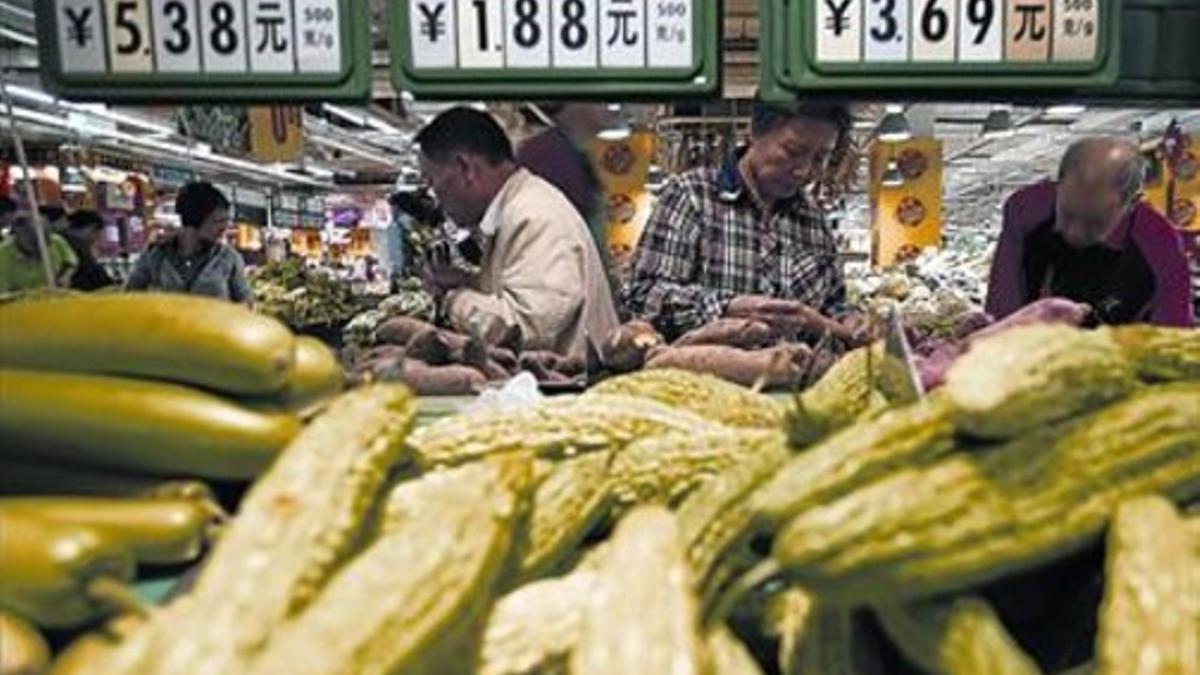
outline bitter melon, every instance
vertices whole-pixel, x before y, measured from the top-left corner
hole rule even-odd
[[[219,675],[237,671],[262,648],[280,623],[304,609],[355,547],[364,517],[370,511],[390,469],[401,457],[405,438],[415,419],[415,400],[406,388],[387,384],[357,389],[338,398],[296,438],[246,496],[238,514],[212,552],[186,602],[168,606],[113,654],[112,663],[96,670],[108,673]]]
[[[777,658],[780,673],[800,673],[800,659],[815,622],[817,604],[812,595],[799,587],[785,587],[769,596],[764,603],[761,624],[762,631],[768,636],[777,640],[779,644]]]
[[[674,506],[701,484],[736,466],[749,456],[775,448],[786,447],[786,440],[779,431],[724,429],[703,433],[674,434],[637,441],[615,455],[611,471],[614,492],[618,503],[626,506],[638,503],[659,502]]]
[[[1146,496],[1125,501],[1117,510],[1108,538],[1105,596],[1101,608],[1097,653],[1099,675],[1195,675],[1200,672],[1200,554],[1192,544],[1185,521],[1168,501],[1158,496]]]
[[[708,631],[704,639],[708,657],[708,671],[712,675],[762,675],[762,671],[743,643],[726,626],[719,626]]]
[[[890,604],[877,606],[875,612],[891,641],[912,664],[932,675],[1041,675],[1037,664],[1017,645],[987,602],[977,597],[963,597],[957,599],[907,605]]]
[[[756,526],[766,529],[773,529],[803,510],[832,501],[899,467],[908,467],[930,462],[948,454],[954,449],[954,433],[949,407],[941,397],[935,396],[921,402],[891,411],[870,422],[842,431],[817,445],[794,456],[750,498]]]
[[[1128,325],[1104,328],[1133,364],[1141,378],[1148,381],[1200,380],[1200,331],[1193,329],[1163,327],[1147,325]]]
[[[705,418],[728,426],[775,429],[782,428],[785,410],[781,403],[769,397],[711,375],[676,369],[665,368],[644,370],[604,380],[589,390],[587,395],[616,394],[649,398],[668,405],[691,411]]]
[[[597,572],[589,570],[577,570],[566,576],[542,580],[524,585],[500,598],[490,613],[484,635],[478,675],[513,675],[565,673],[568,656],[580,639],[587,599],[596,590]]]
[[[627,675],[631,673],[670,673],[674,675],[698,675],[703,672],[702,649],[698,633],[697,606],[691,590],[687,565],[674,516],[661,506],[642,506],[634,509],[618,523],[598,574],[598,588],[588,596],[581,639],[570,660],[570,672],[574,675]]]
[[[771,556],[798,582],[829,598],[850,604],[889,597],[914,599],[965,588],[1071,554],[1097,539],[1119,501],[1131,495],[1159,492],[1181,499],[1200,493],[1200,384],[1177,384],[1148,389],[1098,412],[1029,434],[1007,445],[975,455],[956,454],[927,467],[901,470],[827,505],[802,512],[779,531]]]
[[[457,474],[461,499],[446,500],[434,505],[423,505],[353,559],[330,582],[302,615],[279,627],[267,650],[256,660],[250,672],[265,675],[380,675],[399,672],[428,674],[469,672],[475,663],[484,620],[509,555],[520,519],[526,518],[533,471],[529,457],[511,456],[489,460],[485,474]]]
[[[852,350],[843,356],[811,387],[795,398],[793,407],[788,412],[786,422],[790,440],[794,446],[804,447],[848,426],[883,396],[873,387],[874,375],[882,356],[882,344]]]
[[[527,540],[521,554],[519,578],[525,580],[535,579],[552,572],[564,562],[588,533],[605,520],[611,511],[612,491],[608,476],[611,454],[606,452],[587,454],[557,462],[548,475],[538,486],[533,496],[533,510],[529,520]]]
[[[867,618],[863,614],[844,607],[828,606],[819,606],[815,611],[809,632],[801,647],[795,670],[785,671],[783,675],[806,675],[813,673],[824,675],[883,675],[884,670],[878,644],[873,635],[867,633],[865,625]]]
[[[671,433],[697,433],[722,428],[692,413],[643,398],[613,395],[590,395],[570,397],[555,397],[527,407],[446,418],[415,431],[408,441],[415,461],[423,469],[460,464],[491,455],[517,451],[528,451],[542,457],[563,457],[585,452],[622,448],[638,439]]]
[[[956,427],[963,432],[980,438],[1005,440],[1016,437],[1028,430],[1094,409],[1128,394],[1138,383],[1131,363],[1107,333],[1084,331],[1060,325],[1034,325],[1011,329],[973,343],[969,351],[956,362],[949,372],[944,390],[954,409]]]

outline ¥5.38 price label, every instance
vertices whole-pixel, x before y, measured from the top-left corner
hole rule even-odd
[[[1089,63],[1099,58],[1102,11],[1111,11],[1104,0],[804,0],[812,3],[811,24],[815,33],[815,54],[817,63],[903,63],[926,64],[982,63],[1003,64]]]
[[[129,75],[272,74],[340,74],[347,65],[342,43],[342,10],[339,0],[51,0],[60,68],[63,75],[97,74]]]
[[[584,69],[694,69],[697,65],[694,30],[697,12],[707,0],[395,0],[407,4],[407,34],[410,51],[406,58],[413,71],[473,71]]]

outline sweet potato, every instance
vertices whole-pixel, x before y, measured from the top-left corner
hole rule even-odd
[[[483,373],[469,366],[455,365],[433,366],[416,359],[409,358],[404,361],[400,379],[420,395],[465,395],[474,394],[482,390],[487,381]]]
[[[634,320],[620,326],[611,333],[605,341],[604,356],[604,363],[610,369],[617,372],[627,372],[639,369],[643,366],[650,351],[655,348],[666,344],[665,338],[646,321]]]
[[[746,349],[757,349],[771,346],[777,339],[776,331],[766,322],[748,318],[721,318],[686,333],[674,342],[673,346],[708,345],[721,345]]]
[[[803,345],[782,345],[772,348],[749,351],[727,346],[713,345],[692,345],[680,347],[673,346],[656,351],[646,364],[646,368],[677,368],[714,375],[745,386],[752,386],[762,379],[765,387],[793,387],[798,385],[803,374],[803,366],[811,355],[811,351]]]
[[[1036,301],[991,325],[970,335],[972,341],[1002,332],[1015,327],[1036,324],[1061,324],[1078,327],[1083,325],[1091,312],[1090,306],[1062,298],[1053,297]]]
[[[377,326],[375,334],[376,340],[381,343],[393,345],[404,346],[415,336],[429,330],[437,330],[434,325],[420,320],[407,317],[394,317]]]
[[[408,357],[417,359],[431,365],[448,365],[462,362],[454,357],[453,348],[446,336],[444,331],[431,327],[411,337],[405,347],[405,352]]]

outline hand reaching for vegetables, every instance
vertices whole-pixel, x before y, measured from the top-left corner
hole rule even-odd
[[[754,319],[765,322],[780,331],[790,333],[803,332],[818,335],[828,332],[836,337],[845,339],[850,336],[848,330],[837,322],[823,315],[817,310],[799,301],[779,299],[758,295],[745,295],[734,298],[727,307],[726,315],[730,317]]]

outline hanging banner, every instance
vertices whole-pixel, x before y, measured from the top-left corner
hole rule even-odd
[[[646,183],[650,165],[656,151],[656,137],[651,133],[639,132],[619,141],[595,141],[588,146],[587,153],[603,190],[606,208],[609,252],[615,265],[619,268],[630,258],[639,240],[654,199],[646,192]]]
[[[304,145],[303,110],[297,106],[253,106],[248,109],[250,133],[250,154],[254,159],[264,162],[296,162],[303,156]]]
[[[872,264],[887,267],[916,257],[922,249],[940,245],[942,241],[942,182],[943,162],[941,141],[930,138],[919,138],[899,143],[875,143],[870,150],[870,183],[869,194],[872,218]],[[892,161],[903,178],[903,185],[889,187],[882,184],[885,172]]]

